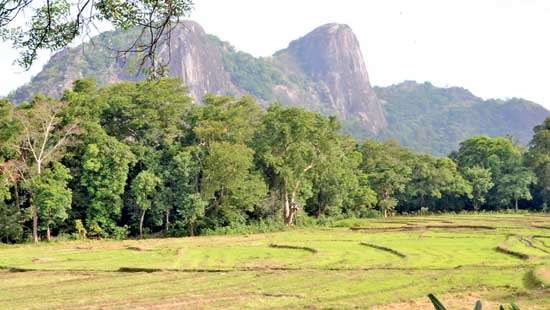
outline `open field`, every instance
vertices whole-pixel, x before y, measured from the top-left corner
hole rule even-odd
[[[76,241],[34,245],[0,246],[0,309],[148,308],[292,308],[297,307],[330,308],[421,309],[430,309],[425,294],[434,293],[454,309],[472,309],[476,299],[482,299],[486,309],[494,309],[500,303],[516,302],[522,309],[550,309],[550,217],[530,215],[461,215],[457,216],[406,217],[368,220],[342,220],[333,228],[299,229],[267,234],[117,241]]]

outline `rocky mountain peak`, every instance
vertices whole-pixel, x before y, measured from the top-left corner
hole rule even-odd
[[[179,77],[188,88],[191,96],[199,102],[206,93],[232,94],[239,94],[240,92],[237,86],[232,83],[229,73],[225,70],[222,53],[216,44],[212,41],[199,24],[193,21],[184,21],[177,26],[171,36],[171,41],[169,46],[165,46],[160,56],[168,60],[169,65],[168,68],[171,76]]]
[[[291,42],[288,48],[275,54],[275,57],[287,55],[293,58],[295,63],[300,67],[310,79],[319,82],[318,90],[321,101],[329,103],[342,119],[358,119],[361,123],[366,124],[369,130],[375,133],[386,126],[386,122],[381,105],[370,83],[368,74],[358,40],[350,27],[344,24],[331,23],[320,26],[301,38]]]
[[[357,39],[349,26],[333,23],[321,26],[301,38],[290,43],[289,47],[270,58],[258,58],[232,48],[230,44],[205,33],[204,29],[195,21],[183,21],[172,31],[170,43],[160,47],[160,57],[167,62],[170,75],[181,79],[192,97],[199,103],[206,93],[229,95],[240,95],[248,93],[256,96],[263,105],[275,101],[288,105],[299,106],[328,115],[337,115],[347,127],[351,126],[366,134],[375,134],[387,126],[380,102],[371,87],[367,71]],[[36,93],[42,92],[59,98],[64,89],[68,88],[75,79],[91,77],[96,79],[100,85],[127,80],[138,80],[144,78],[133,73],[126,63],[118,63],[107,46],[113,42],[118,42],[124,46],[131,43],[133,34],[126,32],[107,32],[97,37],[96,45],[84,44],[78,47],[65,49],[51,59],[44,69],[28,84],[18,89],[11,97],[16,101],[27,100]]]

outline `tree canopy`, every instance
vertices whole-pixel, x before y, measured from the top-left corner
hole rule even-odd
[[[544,210],[548,203],[549,120],[535,128],[535,135],[527,150],[505,137],[474,137],[462,142],[458,150],[446,157],[437,157],[413,152],[392,141],[381,142],[368,140],[361,143],[342,133],[338,119],[275,103],[265,110],[250,97],[206,96],[202,104],[194,104],[178,80],[163,79],[131,83],[120,83],[98,89],[93,81],[81,80],[59,100],[38,96],[28,104],[18,106],[0,100],[0,240],[7,242],[23,241],[31,230],[33,240],[50,239],[60,233],[71,233],[78,237],[120,238],[158,234],[177,236],[202,234],[221,229],[266,222],[293,225],[306,221],[306,217],[340,217],[389,216],[398,213],[515,209]]]

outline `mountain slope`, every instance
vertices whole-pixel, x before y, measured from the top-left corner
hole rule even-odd
[[[349,26],[333,23],[319,27],[303,37],[290,43],[287,49],[277,52],[274,56],[274,61],[279,67],[286,68],[285,72],[303,72],[309,81],[315,81],[315,92],[319,101],[329,106],[330,110],[336,111],[336,115],[343,121],[355,121],[369,125],[370,131],[375,133],[387,126],[381,106],[370,84],[366,66],[357,40]],[[296,66],[299,70],[293,70]]]
[[[359,129],[373,135],[386,126],[381,106],[371,86],[357,39],[348,26],[337,24],[324,25],[290,44],[287,49],[280,51],[270,58],[257,58],[234,49],[231,45],[205,33],[200,25],[191,21],[184,21],[173,31],[170,44],[160,48],[160,57],[167,62],[170,75],[180,78],[189,89],[190,94],[198,101],[207,93],[230,95],[241,95],[250,92],[266,104],[275,100],[287,105],[300,106],[329,115],[335,115],[344,121],[354,122]],[[131,60],[125,63],[113,61],[115,54],[104,47],[114,44],[121,47],[129,44],[129,34],[110,32],[100,36],[93,45],[89,43],[76,48],[67,49],[55,55],[42,71],[28,84],[16,90],[12,97],[16,102],[28,99],[33,93],[42,92],[54,96],[60,96],[63,90],[75,79],[87,76],[95,78],[100,85],[122,80],[132,80],[144,78],[131,73]]]
[[[550,113],[540,106],[522,99],[500,100],[484,100],[461,88],[437,88],[428,83],[405,82],[387,87],[371,87],[368,74],[358,42],[350,27],[340,24],[326,24],[291,42],[287,48],[277,52],[271,57],[257,58],[236,49],[229,44],[212,35],[206,34],[200,25],[191,21],[185,21],[176,28],[169,45],[161,47],[160,55],[167,62],[169,75],[179,77],[188,88],[190,95],[198,101],[207,93],[230,95],[252,94],[264,105],[277,101],[290,106],[298,106],[327,115],[335,115],[342,121],[345,131],[358,138],[375,137],[382,139],[395,138],[403,144],[419,151],[444,155],[455,149],[459,142],[474,135],[511,135],[524,144],[530,139],[533,126],[541,122]],[[96,37],[93,43],[85,43],[78,47],[66,49],[54,55],[39,74],[34,77],[31,82],[17,89],[10,97],[18,103],[40,92],[57,97],[77,79],[87,77],[95,78],[99,85],[128,80],[138,80],[145,77],[136,74],[135,60],[120,61],[108,46],[118,49],[127,46],[136,33],[106,32]]]
[[[395,138],[402,144],[418,151],[441,155],[445,155],[456,149],[460,141],[476,135],[500,136],[509,135],[522,144],[527,144],[532,135],[532,128],[543,121],[545,117],[550,116],[550,112],[543,107],[527,100],[516,98],[505,100],[485,100],[475,96],[467,90],[459,87],[439,88],[427,83],[419,83],[409,81],[386,87],[375,87],[375,91],[382,101],[388,123],[388,127],[378,134],[382,139]]]

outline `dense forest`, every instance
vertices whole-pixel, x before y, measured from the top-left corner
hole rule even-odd
[[[15,105],[5,100],[0,103],[0,239],[5,242],[50,239],[57,235],[117,238],[158,234],[181,236],[201,234],[224,228],[261,223],[295,224],[311,218],[390,216],[396,213],[436,212],[517,209],[547,211],[550,198],[550,117],[534,129],[534,136],[528,148],[523,148],[507,137],[476,136],[460,143],[459,149],[445,158],[415,153],[393,141],[379,142],[372,140],[360,142],[343,133],[337,119],[293,107],[288,108],[274,103],[265,111],[250,97],[206,96],[202,105],[195,104],[176,78],[149,81],[121,83],[98,88],[92,80],[80,80],[58,100],[39,95],[26,103]]]

